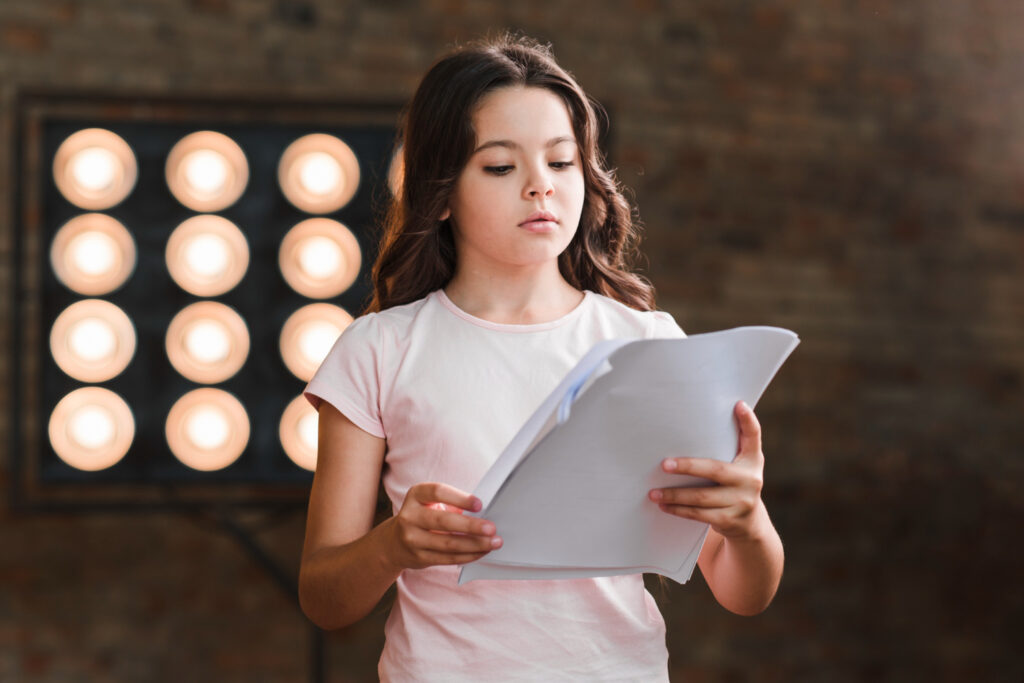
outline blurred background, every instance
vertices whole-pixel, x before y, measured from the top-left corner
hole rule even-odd
[[[325,681],[374,681],[385,610],[318,643],[286,583],[297,571],[304,525],[303,505],[231,509],[231,525],[207,509],[35,509],[17,505],[15,424],[15,264],[25,213],[16,213],[18,97],[31,90],[156,98],[403,104],[435,57],[454,43],[511,28],[553,44],[557,58],[612,115],[607,154],[638,206],[645,228],[646,273],[658,288],[659,302],[690,334],[749,324],[787,326],[803,339],[757,407],[765,434],[767,504],[787,548],[787,570],[778,597],[764,615],[742,619],[719,608],[698,575],[686,586],[653,587],[667,619],[673,681],[1024,681],[1019,649],[1024,611],[1021,487],[1024,437],[1024,4],[1016,0],[763,0],[628,1],[622,2],[407,0],[3,0],[0,4],[0,394],[2,496],[13,498],[0,509],[0,681],[307,681],[320,660]]]

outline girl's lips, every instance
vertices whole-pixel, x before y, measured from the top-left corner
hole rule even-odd
[[[545,211],[537,211],[530,215],[526,220],[519,224],[520,226],[525,227],[532,223],[548,222],[557,224],[557,218],[549,212]]]
[[[520,227],[529,232],[536,233],[547,233],[555,231],[558,227],[558,223],[554,221],[540,220],[528,221],[520,224]]]

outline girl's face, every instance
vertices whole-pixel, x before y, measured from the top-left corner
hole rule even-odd
[[[585,189],[578,148],[567,108],[559,97],[547,89],[535,87],[506,87],[491,92],[482,99],[473,117],[477,145],[459,176],[442,219],[451,217],[459,269],[505,270],[528,266],[557,264],[557,257],[569,244],[578,227],[584,201]]]

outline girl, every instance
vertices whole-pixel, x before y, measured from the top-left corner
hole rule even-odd
[[[507,38],[458,50],[436,63],[419,86],[403,122],[405,184],[390,208],[373,276],[375,291],[369,311],[345,331],[307,388],[307,397],[319,411],[319,456],[311,494],[299,586],[302,609],[320,627],[333,630],[365,617],[393,583],[398,595],[388,620],[379,673],[383,681],[541,680],[668,680],[664,622],[640,575],[561,581],[476,581],[457,587],[458,568],[502,546],[501,530],[489,521],[462,514],[482,507],[469,492],[530,414],[585,352],[602,339],[684,336],[669,314],[653,311],[653,288],[627,268],[626,258],[636,235],[630,208],[598,151],[595,108],[573,78],[556,64],[548,49],[527,40]],[[698,564],[719,603],[734,612],[751,615],[764,609],[774,595],[782,570],[783,550],[760,497],[763,464],[758,423],[750,409],[739,403],[735,412],[740,428],[738,455],[730,464],[665,454],[664,471],[707,477],[718,487],[651,490],[647,504],[712,526]],[[394,516],[372,526],[380,479],[393,505]]]

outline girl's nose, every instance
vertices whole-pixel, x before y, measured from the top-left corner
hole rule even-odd
[[[554,187],[549,174],[539,170],[532,173],[524,187],[524,197],[528,199],[535,199],[540,196],[547,197],[553,195],[554,191]]]

